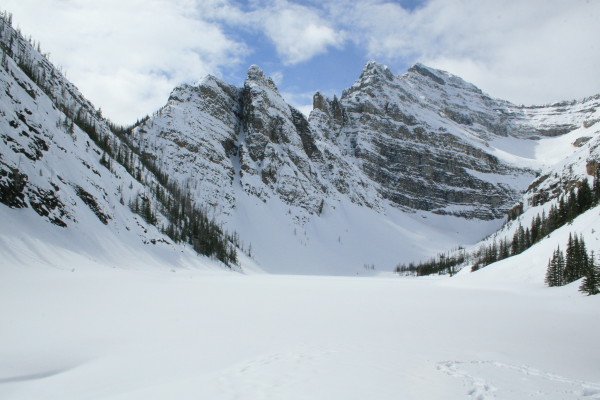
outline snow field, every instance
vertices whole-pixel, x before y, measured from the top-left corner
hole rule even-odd
[[[163,270],[159,269],[129,270],[90,264],[75,270],[3,265],[0,282],[0,357],[0,398],[5,399],[251,399],[441,399],[515,399],[520,398],[561,399],[600,398],[600,349],[597,345],[600,299],[581,296],[573,285],[555,290],[530,288],[518,291],[482,290],[475,285],[455,287],[446,284],[463,278],[437,279],[333,277],[251,274],[185,269]]]

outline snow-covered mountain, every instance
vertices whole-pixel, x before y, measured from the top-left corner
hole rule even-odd
[[[521,199],[510,211],[507,222],[498,230],[474,245],[440,254],[424,263],[398,266],[397,272],[412,274],[453,273],[459,270],[461,275],[468,276],[469,272],[485,268],[482,277],[466,279],[472,282],[476,281],[488,286],[545,286],[547,264],[557,249],[566,249],[571,237],[576,237],[584,244],[582,253],[597,264],[597,255],[600,250],[599,217],[600,213],[600,169],[600,109],[598,105],[598,95],[579,102],[555,104],[553,108],[561,108],[568,104],[581,110],[587,117],[579,126],[573,125],[570,132],[538,141],[533,153],[547,165],[541,169],[540,176],[531,183]],[[579,270],[563,282],[552,286],[569,285],[579,287],[582,270]]]
[[[258,262],[273,271],[335,272],[360,270],[362,265],[391,266],[395,260],[423,256],[435,248],[452,247],[493,231],[548,161],[539,149],[548,138],[559,137],[592,121],[598,98],[539,107],[526,107],[491,98],[457,76],[418,64],[399,77],[377,62],[368,62],[354,85],[332,100],[317,92],[314,97],[314,108],[308,119],[284,100],[273,81],[257,66],[250,67],[244,86],[239,89],[210,75],[195,85],[184,85],[174,89],[166,106],[132,130],[133,141],[201,201],[229,228],[239,230],[244,241],[253,243]],[[573,146],[564,144],[563,155]],[[434,235],[439,241],[423,240]],[[419,238],[406,232],[420,232]],[[378,250],[368,248],[377,242]]]
[[[295,208],[294,214],[319,214],[326,203],[334,206],[341,198],[378,210],[388,203],[407,211],[422,210],[479,219],[501,218],[520,197],[545,162],[525,150],[535,148],[542,138],[563,135],[593,121],[593,110],[600,102],[597,97],[580,102],[564,103],[543,107],[524,107],[491,98],[472,85],[453,75],[417,64],[402,76],[396,76],[385,66],[369,61],[354,85],[343,93],[340,99],[328,99],[318,92],[314,97],[314,108],[308,122],[301,113],[286,103],[271,80],[256,66],[251,66],[244,88],[236,88],[210,76],[194,86],[186,85],[176,88],[165,107],[134,130],[135,140],[148,153],[155,157],[196,195],[220,213],[231,214],[236,205],[235,187],[239,186],[247,193],[264,201],[274,197]]]
[[[17,221],[16,209],[41,216],[39,223],[53,222],[58,232],[99,232],[118,241],[124,236],[146,248],[164,247],[173,252],[189,249],[180,243],[186,242],[198,250],[212,246],[190,232],[189,218],[181,218],[192,203],[209,219],[236,233],[223,240],[244,248],[262,268],[272,272],[342,274],[366,273],[374,268],[390,270],[397,262],[415,260],[461,244],[473,244],[502,225],[506,213],[518,203],[528,187],[525,202],[539,203],[549,199],[551,189],[570,185],[548,172],[533,180],[550,166],[570,171],[578,150],[595,148],[600,97],[537,107],[519,106],[489,97],[474,86],[449,73],[417,64],[402,75],[394,75],[387,67],[372,61],[366,64],[355,84],[331,100],[319,92],[314,95],[314,108],[308,118],[285,101],[273,81],[257,66],[250,67],[243,87],[236,87],[210,75],[193,85],[184,84],[173,90],[166,105],[130,129],[111,125],[35,48],[3,20],[1,34],[3,61],[0,71],[2,128],[0,168],[0,198],[5,215]],[[590,152],[587,173],[599,157]]]
[[[0,68],[0,194],[2,228],[1,239],[4,262],[19,263],[23,260],[45,263],[48,259],[46,253],[61,251],[87,259],[101,259],[111,265],[150,265],[154,264],[191,265],[197,264],[197,250],[226,262],[229,256],[222,257],[210,249],[204,251],[199,247],[207,243],[193,243],[181,229],[184,225],[201,221],[216,234],[207,236],[223,245],[233,255],[233,244],[220,228],[193,211],[176,185],[169,184],[157,170],[149,168],[139,152],[123,139],[123,130],[109,123],[61,73],[8,23],[4,14],[0,21],[0,43],[2,51],[2,64]],[[191,213],[195,215],[181,224],[181,215]],[[189,242],[196,251],[184,246],[184,242]]]

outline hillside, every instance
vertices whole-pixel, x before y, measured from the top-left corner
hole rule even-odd
[[[124,129],[112,124],[42,55],[9,24],[7,16],[0,18],[0,41],[3,56],[0,71],[0,136],[0,212],[3,220],[2,243],[4,263],[31,263],[32,253],[43,260],[50,260],[44,255],[46,251],[71,254],[77,259],[103,259],[113,265],[126,266],[131,259],[143,264],[147,259],[156,264],[163,263],[166,256],[174,265],[206,263],[196,260],[198,252],[232,265],[230,256],[235,250],[231,238],[206,216],[193,210],[200,207],[189,204],[177,186],[169,184],[159,170],[144,162],[137,150],[123,140]],[[190,236],[202,231],[202,240],[196,237],[197,243],[211,245],[202,247],[190,240]],[[192,233],[191,227],[200,222],[205,225]]]
[[[500,227],[507,212],[511,209],[540,171],[551,163],[547,147],[564,156],[576,148],[562,138],[584,137],[581,128],[593,123],[599,98],[537,107],[524,107],[488,97],[474,86],[448,73],[418,64],[399,77],[378,62],[368,62],[356,83],[338,98],[329,99],[317,92],[314,97],[314,108],[308,119],[286,103],[272,80],[257,66],[250,67],[244,86],[238,88],[210,76],[193,85],[184,85],[174,89],[167,104],[133,130],[131,141],[205,204],[217,219],[239,232],[243,242],[250,243],[257,262],[270,272],[345,274],[365,273],[364,265],[389,271],[397,262],[423,258],[442,250],[473,243]]]
[[[598,330],[600,297],[580,293],[581,275],[561,286],[546,287],[545,276],[550,257],[573,236],[586,240],[586,250],[600,252],[600,96],[542,106],[519,106],[489,96],[457,76],[418,63],[400,76],[374,61],[366,64],[354,85],[331,99],[317,92],[308,118],[287,103],[275,84],[258,66],[252,65],[241,88],[212,76],[174,88],[165,106],[129,127],[114,125],[56,68],[31,40],[24,39],[4,12],[0,18],[0,399],[4,400],[141,400],[390,399],[563,400],[600,399]],[[438,269],[422,278],[392,273],[396,264],[433,258]]]
[[[273,81],[257,66],[250,67],[243,87],[236,87],[212,76],[174,88],[166,105],[130,128],[112,125],[34,46],[11,27],[4,18],[2,24],[2,140],[0,194],[6,219],[30,218],[31,232],[50,230],[58,237],[92,237],[90,246],[105,258],[115,256],[103,242],[131,242],[143,252],[202,253],[238,269],[242,259],[269,272],[282,273],[353,275],[392,270],[397,263],[427,258],[441,251],[473,245],[503,225],[507,212],[536,206],[569,189],[597,160],[594,149],[599,97],[544,106],[518,106],[491,97],[457,76],[419,64],[396,76],[386,67],[373,61],[366,64],[356,83],[332,100],[317,92],[309,119],[286,103]],[[585,167],[572,164],[587,150]],[[573,171],[572,178],[557,180],[551,176]],[[75,253],[79,247],[64,246]]]

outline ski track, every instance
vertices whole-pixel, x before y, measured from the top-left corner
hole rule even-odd
[[[307,349],[293,352],[287,352],[268,354],[246,361],[223,372],[218,380],[220,391],[226,399],[246,399],[250,394],[253,399],[269,400],[285,398],[291,388],[296,387],[318,375],[320,371],[319,365],[326,353],[313,351]]]
[[[600,399],[600,383],[587,382],[581,380],[571,379],[524,365],[512,365],[494,361],[444,361],[437,364],[438,370],[451,376],[463,380],[467,389],[469,398],[476,400],[503,399],[523,399],[527,398],[540,399]],[[516,386],[515,382],[520,382]]]

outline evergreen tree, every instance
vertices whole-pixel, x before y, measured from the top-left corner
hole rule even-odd
[[[584,240],[582,236],[579,236],[570,234],[567,246],[565,271],[564,272],[564,284],[567,284],[577,280],[583,277],[588,266],[589,261]]]
[[[577,249],[579,245],[577,236],[573,237],[573,235],[569,234],[566,252],[566,259],[565,268],[563,276],[563,284],[567,284],[576,280],[576,274],[574,271],[577,267]]]
[[[584,274],[584,278],[578,290],[589,295],[595,295],[600,293],[600,269],[599,265],[595,261],[594,253],[591,251],[589,258],[586,269]]]
[[[570,222],[577,216],[578,212],[578,208],[577,197],[575,193],[574,189],[571,189],[566,205],[566,209],[564,215],[565,215],[565,219],[563,223],[566,222]]]
[[[522,226],[523,225],[519,225],[513,236],[513,238],[511,248],[511,255],[515,255],[521,253],[525,248],[525,232]]]
[[[568,211],[567,202],[565,201],[565,197],[564,195],[560,197],[559,202],[557,209],[558,212],[556,218],[556,224],[555,229],[558,227],[562,226],[564,224],[568,221]]]
[[[596,164],[593,187],[594,197],[594,201],[595,205],[599,200],[600,202],[600,165]]]
[[[576,251],[577,251],[577,262],[576,266],[575,271],[576,280],[584,276],[588,266],[589,262],[589,258],[584,240],[583,235],[579,235],[578,244]]]
[[[526,250],[527,249],[532,246],[532,243],[530,230],[528,227],[525,231],[524,236],[524,242],[522,251]]]
[[[579,215],[589,209],[592,205],[593,201],[593,193],[590,187],[587,179],[584,179],[581,183],[577,195],[577,210]]]
[[[542,219],[539,214],[532,220],[531,231],[530,229],[531,235],[531,242],[534,243],[538,242],[543,237],[542,232]]]
[[[563,253],[558,247],[554,252],[551,260],[549,260],[545,281],[547,285],[551,287],[556,286],[563,286],[563,277],[565,265],[565,261]]]
[[[509,247],[508,243],[506,239],[504,239],[500,241],[499,253],[498,258],[501,260],[510,257]]]

